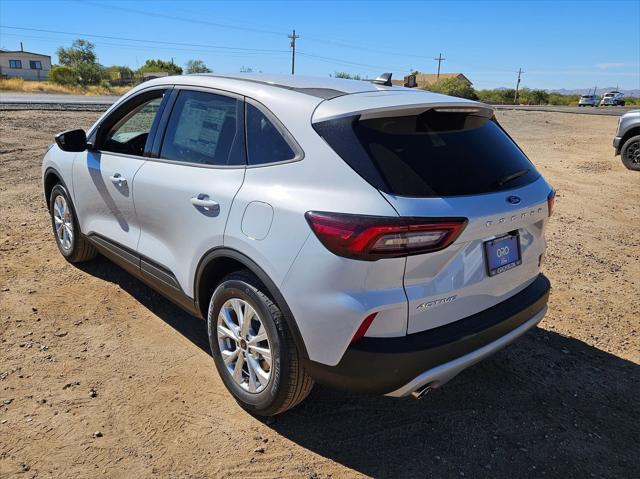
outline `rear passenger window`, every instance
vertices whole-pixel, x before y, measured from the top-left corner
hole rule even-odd
[[[184,90],[180,92],[172,111],[160,152],[160,158],[176,161],[221,166],[232,166],[245,164],[242,109],[242,102],[233,98],[205,92]]]
[[[291,160],[295,158],[296,154],[279,131],[264,113],[250,103],[247,103],[247,145],[249,165],[260,165]]]

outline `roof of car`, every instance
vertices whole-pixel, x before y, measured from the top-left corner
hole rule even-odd
[[[192,76],[205,76],[217,78],[223,78],[262,84],[294,91],[311,95],[324,99],[329,99],[344,95],[356,93],[395,89],[399,87],[391,87],[366,81],[358,80],[318,77],[299,75],[271,74],[257,73],[252,73],[226,74],[208,73],[202,74],[196,74]]]
[[[287,124],[287,118],[294,122],[299,121],[301,114],[311,116],[313,122],[354,114],[401,110],[403,109],[440,106],[469,107],[490,110],[488,105],[461,98],[447,96],[419,89],[383,85],[367,81],[297,75],[287,75],[252,73],[223,74],[195,74],[163,77],[144,82],[128,92],[123,99],[145,89],[166,85],[175,85],[212,88],[245,96],[263,104]],[[292,101],[292,94],[297,98]]]

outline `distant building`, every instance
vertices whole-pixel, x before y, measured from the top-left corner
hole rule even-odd
[[[21,78],[25,80],[46,80],[51,69],[51,56],[21,50],[15,51],[0,50],[0,78]]]
[[[440,73],[439,78],[437,74],[429,74],[419,73],[415,75],[415,87],[419,88],[423,88],[431,85],[440,80],[453,78],[462,80],[466,82],[470,85],[472,85],[472,83],[464,74],[460,73]],[[410,79],[411,75],[406,75],[401,83],[405,84],[410,85]]]

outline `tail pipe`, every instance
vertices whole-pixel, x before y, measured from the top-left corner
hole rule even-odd
[[[418,400],[425,396],[428,392],[430,392],[432,388],[429,384],[428,384],[419,388],[411,393],[411,394],[414,398]]]

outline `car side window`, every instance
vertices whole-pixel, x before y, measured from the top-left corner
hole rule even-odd
[[[147,139],[163,99],[163,92],[159,90],[158,95],[148,99],[127,112],[108,129],[105,135],[100,148],[102,151],[129,154],[137,156],[143,156]]]
[[[174,161],[219,166],[236,166],[245,164],[243,118],[243,102],[231,97],[199,91],[181,90],[177,98],[166,129],[160,152],[160,158]]]
[[[247,145],[249,165],[261,165],[286,161],[294,159],[297,155],[292,148],[277,128],[263,112],[252,104],[247,103]]]

